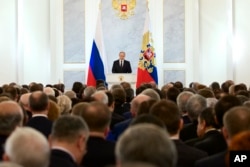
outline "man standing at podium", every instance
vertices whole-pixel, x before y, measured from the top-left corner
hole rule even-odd
[[[112,73],[132,73],[131,66],[129,61],[125,60],[125,52],[123,51],[122,50],[119,54],[119,59],[113,62]]]

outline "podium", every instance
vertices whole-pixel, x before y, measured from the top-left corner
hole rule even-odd
[[[115,84],[120,84],[122,82],[126,82],[130,83],[132,88],[135,89],[136,79],[136,74],[118,73],[120,74],[107,74],[106,77],[106,82],[108,83],[109,87],[110,87]]]

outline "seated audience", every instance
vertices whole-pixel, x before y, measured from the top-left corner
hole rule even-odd
[[[49,96],[55,96],[55,92],[53,88],[49,87],[45,87],[43,90],[43,92]]]
[[[29,106],[30,110],[32,113],[32,118],[27,122],[26,126],[32,127],[33,128],[39,131],[43,134],[48,138],[49,134],[51,133],[52,123],[53,122],[48,119],[49,100],[48,96],[44,93],[40,91],[36,91],[32,93],[29,98]]]
[[[89,86],[85,88],[81,97],[82,101],[87,102],[92,101],[91,96],[92,94],[96,92],[96,88],[92,86]]]
[[[49,167],[78,167],[80,164],[84,155],[85,153],[86,155],[86,144],[88,139],[89,133],[88,127],[84,120],[78,116],[67,115],[59,117],[53,124],[52,132],[49,139],[51,148],[50,164]]]
[[[126,101],[126,94],[123,88],[116,88],[111,91],[111,92],[113,96],[114,100],[114,112],[122,116],[125,112],[126,112],[128,111],[125,109],[128,109],[124,107],[124,105]]]
[[[129,113],[131,105],[130,106],[132,99],[133,101],[134,95],[134,90],[131,88],[127,88],[125,89],[124,87],[124,89],[126,96],[126,100],[124,104],[125,110]]]
[[[186,124],[191,123],[191,121],[189,117],[188,117],[186,104],[190,97],[194,95],[194,93],[188,91],[184,91],[180,93],[177,97],[177,98],[176,102],[180,112],[181,116],[183,120],[183,123]]]
[[[216,129],[217,126],[216,125],[215,118],[213,112],[214,112],[212,108],[207,108],[201,112],[198,118],[197,132],[198,138],[189,140],[185,142],[185,143],[195,147],[204,151],[208,153],[208,155],[212,155],[220,152],[223,151],[227,148],[227,145],[225,140],[221,132]]]
[[[140,162],[146,163],[154,165],[158,167],[176,167],[177,155],[176,150],[174,145],[165,129],[159,127],[151,124],[139,124],[130,127],[122,134],[117,143],[116,148],[116,158],[118,166],[122,166],[127,163],[131,163]]]
[[[21,95],[21,96],[19,100],[19,104],[22,108],[25,114],[26,114],[28,115],[24,115],[25,122],[23,123],[26,124],[29,119],[30,121],[30,119],[32,116],[32,112],[30,111],[29,104],[29,98],[31,94],[32,93],[28,93]]]
[[[249,98],[243,95],[236,95],[236,97],[237,97],[243,106],[244,102],[248,101],[249,99]]]
[[[14,101],[18,101],[19,95],[16,88],[13,86],[10,85],[8,86],[4,89],[4,93],[9,94],[11,99]]]
[[[170,87],[172,88],[169,88],[166,94],[166,99],[170,100],[176,103],[177,102],[177,98],[180,93],[180,90],[179,89],[175,87]]]
[[[86,108],[88,107],[89,103],[85,102],[79,102],[79,103],[75,105],[72,109],[71,115],[74,115],[81,116],[84,111],[85,113]]]
[[[154,99],[150,99],[146,101],[143,101],[139,106],[137,113],[138,117],[140,115],[146,114],[149,114],[150,109],[154,103],[155,104],[157,101]]]
[[[65,87],[66,86],[62,83],[58,83],[58,84],[53,85],[53,89],[54,87],[56,91],[57,90],[59,92],[64,93]],[[55,96],[57,97],[56,94]]]
[[[36,130],[28,127],[20,127],[15,130],[9,137],[6,142],[5,147],[5,153],[3,157],[4,161],[10,161],[21,165],[24,167],[47,167],[49,163],[50,151],[48,140],[44,137],[45,136]]]
[[[29,84],[29,88],[30,92],[41,91],[43,91],[43,85],[38,83],[33,82]]]
[[[60,109],[57,103],[51,100],[49,100],[49,104],[48,115],[48,119],[53,122],[60,116]]]
[[[226,157],[226,163],[227,167],[230,167],[230,158],[229,160],[230,155],[230,151],[250,151],[250,130],[246,130],[246,131],[241,132],[233,137],[230,142],[230,144],[228,148],[228,151]]]
[[[223,127],[223,117],[226,112],[231,108],[235,107],[236,106],[240,106],[241,104],[241,103],[238,98],[232,95],[226,95],[222,97],[216,104],[214,108],[215,112],[215,116],[217,123],[220,129],[221,128]]]
[[[115,144],[116,143],[105,140],[106,135],[109,130],[109,127],[111,119],[111,113],[106,105],[100,102],[92,102],[87,106],[86,110],[82,112],[81,116],[86,122],[89,128],[90,133],[89,138],[87,142],[87,150],[88,150],[84,157],[82,161],[82,166],[91,167],[104,167],[108,165],[114,165],[115,163],[115,154],[114,152],[115,148]]]
[[[80,91],[83,87],[84,86],[81,82],[75,81],[72,86],[72,92],[73,90],[76,94],[78,98],[82,98],[79,96],[82,96],[78,93],[80,93]]]
[[[183,123],[182,119],[181,119],[179,111],[177,106],[173,101],[167,100],[162,100],[162,101],[155,103],[151,108],[150,113],[158,118],[163,121],[170,135],[170,138],[174,143],[176,147],[178,157],[177,160],[177,166],[193,167],[196,161],[203,158],[207,156],[207,153],[198,149],[192,147],[187,145],[180,140],[179,138],[180,130],[182,129]]]
[[[0,160],[2,160],[2,156],[4,152],[4,147],[6,140],[11,133],[16,129],[16,127],[24,125],[23,124],[23,118],[24,116],[21,108],[16,102],[12,101],[5,101],[0,103]]]
[[[108,101],[107,105],[112,115],[111,117],[110,130],[112,130],[115,124],[116,124],[125,120],[125,118],[117,113],[114,112],[114,99],[112,93],[109,91],[107,91],[105,92],[108,98]]]
[[[206,98],[215,98],[215,96],[213,92],[210,88],[206,88],[198,90],[197,94],[198,94]]]
[[[57,97],[57,103],[60,109],[60,115],[65,115],[70,114],[72,107],[72,102],[70,98],[68,96],[64,95],[61,95]]]
[[[139,115],[135,118],[132,121],[129,126],[133,126],[139,124],[145,124],[145,123],[149,124],[153,124],[160,127],[164,129],[166,129],[166,127],[162,120],[161,120],[155,116],[151,114],[147,113],[149,114],[145,114]]]
[[[149,96],[150,98],[156,100],[157,101],[161,100],[160,96],[155,90],[151,88],[148,88],[144,90],[144,92],[143,90],[141,94]]]
[[[139,95],[138,95],[132,100],[131,105],[131,112],[130,110],[132,117],[133,118],[129,119],[125,120],[117,124],[113,127],[112,131],[110,131],[107,137],[107,139],[113,141],[117,141],[118,137],[122,134],[129,125],[131,121],[132,121],[135,116],[136,118],[138,111],[138,109],[140,105],[143,101],[146,101],[150,99],[150,97],[146,95],[141,94]]]
[[[246,107],[238,106],[239,107],[234,107],[230,109],[224,114],[223,118],[223,122],[224,128],[223,126],[222,131],[227,143],[227,145],[230,145],[231,141],[231,140],[233,137],[241,132],[245,131],[250,130],[250,109]],[[226,158],[227,150],[224,151],[216,154],[215,154],[209,157],[203,159],[196,162],[196,167],[208,167],[215,166],[226,167],[225,158]]]
[[[183,141],[190,140],[188,139],[196,138],[198,137],[196,132],[198,121],[199,120],[197,120],[200,113],[205,109],[207,105],[206,103],[206,99],[203,97],[197,94],[195,95],[194,95],[190,98],[189,99],[186,106],[188,115],[191,121],[191,123],[183,127],[183,128],[180,133],[180,139]]]

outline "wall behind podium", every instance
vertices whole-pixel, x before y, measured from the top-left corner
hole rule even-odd
[[[145,14],[147,7],[147,0],[136,0],[136,6],[133,11],[130,11],[135,13],[126,19],[121,19],[118,15],[118,10],[114,9],[112,5],[111,1],[102,1],[101,9],[102,13],[102,21],[103,31],[104,43],[106,51],[106,54],[108,58],[108,72],[111,73],[112,65],[113,65],[113,61],[118,59],[120,51],[126,51],[126,60],[130,61],[132,70],[132,73],[136,73],[139,59],[139,55],[141,50],[143,30],[144,24]]]
[[[148,0],[155,47],[157,55],[157,63],[159,82],[159,86],[170,80],[176,79],[176,75],[185,79],[185,86],[194,81],[200,82],[208,85],[213,81],[223,82],[227,79],[231,79],[238,83],[245,82],[248,86],[250,83],[250,77],[248,76],[250,56],[250,48],[248,44],[250,40],[250,24],[246,18],[250,13],[248,8],[250,1],[208,0],[193,0],[191,1],[177,0]],[[2,67],[0,85],[11,82],[16,82],[20,84],[26,84],[32,81],[44,83],[58,83],[58,81],[70,80],[74,81],[77,77],[67,74],[72,71],[77,73],[77,76],[82,76],[86,77],[96,21],[99,5],[99,0],[85,0],[84,6],[84,17],[85,21],[84,28],[84,58],[83,62],[75,63],[64,63],[64,10],[64,0],[42,0],[38,1],[30,0],[1,0],[0,3],[0,66]],[[185,63],[169,63],[166,58],[173,55],[165,55],[164,33],[165,26],[163,22],[165,17],[164,10],[178,11],[174,7],[165,5],[168,1],[170,5],[176,2],[184,2],[185,12]],[[127,48],[131,49],[135,44],[135,38],[129,38],[125,37],[121,38],[109,44],[114,49],[113,54],[107,55],[111,64],[118,56],[118,51],[125,50],[135,69],[138,61],[138,52],[134,49],[134,54],[128,52]],[[121,41],[128,41],[132,43],[126,47],[118,48],[113,46],[117,42],[124,43]],[[140,21],[134,25],[130,26],[140,33],[143,25]],[[106,10],[109,8],[115,13],[111,6],[104,6],[113,1],[102,0],[106,3],[102,7]],[[138,3],[146,3],[147,0],[137,0],[137,7],[142,5]],[[112,26],[110,30],[115,32],[117,27]],[[71,2],[84,1],[84,0],[71,0]],[[144,15],[140,15],[142,20]],[[138,41],[141,39],[138,35]],[[113,37],[112,33],[109,37]],[[140,49],[140,42],[138,46]]]

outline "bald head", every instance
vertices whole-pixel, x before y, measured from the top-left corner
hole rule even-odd
[[[104,91],[98,91],[94,93],[93,93],[91,97],[93,97],[95,100],[100,102],[106,105],[108,104],[108,97]]]
[[[90,130],[91,131],[100,132],[104,132],[109,125],[111,120],[111,113],[106,105],[101,102],[90,102],[84,113],[83,111],[81,115],[86,122]]]
[[[31,94],[32,93],[27,93],[23,94],[20,98],[19,103],[25,110],[29,110],[29,98]]]
[[[5,101],[0,103],[0,134],[4,135],[8,135],[18,126],[22,126],[23,114],[21,107],[16,102],[12,101]]]
[[[150,99],[150,96],[144,95],[145,94],[140,94],[138,95],[132,100],[131,105],[131,113],[134,115],[136,115],[138,111],[139,107],[139,106],[142,102],[147,101]]]
[[[36,91],[32,93],[29,98],[29,106],[31,111],[34,112],[42,112],[48,109],[49,99],[48,97],[44,92],[40,91]]]

